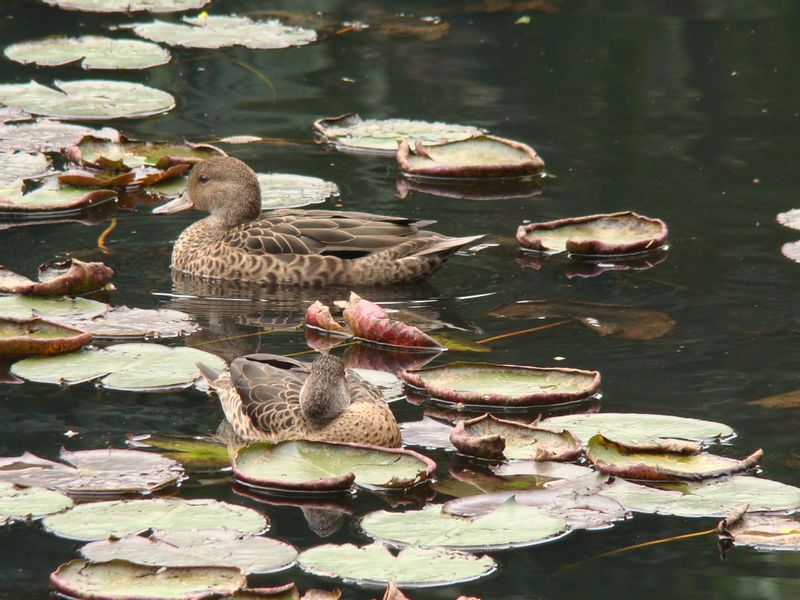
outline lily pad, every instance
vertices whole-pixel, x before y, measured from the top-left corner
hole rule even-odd
[[[129,308],[125,306],[121,306],[108,309],[105,313],[97,315],[87,314],[78,314],[53,318],[60,323],[70,325],[89,332],[96,338],[111,339],[127,339],[134,338],[155,339],[177,337],[187,335],[198,330],[198,326],[191,316],[183,312],[169,309],[149,309]]]
[[[47,174],[51,168],[50,160],[44,154],[37,152],[26,152],[0,151],[0,187],[5,187],[9,186],[18,187],[22,180],[40,177]]]
[[[39,282],[35,282],[0,266],[0,293],[47,296],[80,295],[98,290],[106,286],[114,274],[113,270],[101,263],[95,262],[86,263],[77,259],[67,259],[61,262],[41,264],[38,269]]]
[[[129,436],[127,444],[139,448],[146,447],[158,450],[161,455],[179,462],[187,472],[199,473],[217,471],[231,467],[231,461],[227,445],[213,439],[202,437],[173,436],[154,434],[148,434],[139,436]]]
[[[775,217],[778,223],[786,227],[800,230],[800,209],[796,208],[785,212],[780,213]]]
[[[461,453],[486,459],[514,459],[544,461],[573,461],[581,452],[581,444],[571,432],[564,430],[558,432],[512,421],[499,419],[488,413],[474,419],[459,422],[450,434],[450,441]]]
[[[800,241],[796,241],[794,242],[788,242],[782,245],[781,250],[782,254],[787,258],[796,262],[800,262]]]
[[[47,4],[68,10],[76,10],[101,13],[112,12],[130,13],[136,11],[145,11],[157,13],[162,12],[164,13],[198,9],[207,4],[212,0],[44,0]]]
[[[627,478],[663,481],[680,480],[695,481],[729,475],[755,467],[764,453],[759,449],[741,461],[700,451],[697,445],[685,452],[664,450],[657,443],[651,444],[620,443],[607,438],[600,434],[596,434],[589,440],[587,448],[587,457],[601,472]]]
[[[452,426],[442,423],[435,419],[426,416],[420,421],[399,423],[403,444],[435,449],[448,449],[452,451],[453,447],[450,441],[450,436],[453,430]]]
[[[439,144],[424,144],[418,140],[413,140],[413,150],[406,138],[400,142],[396,158],[403,175],[413,177],[456,178],[486,178],[517,177],[536,174],[542,171],[545,164],[532,148],[522,143],[489,135],[480,135],[469,139]]]
[[[452,402],[493,406],[533,406],[560,403],[578,400],[596,394],[600,385],[600,374],[594,371],[560,368],[544,368],[514,365],[503,365],[475,362],[457,362],[451,364],[428,368],[402,371],[401,377],[414,386],[424,389],[432,396]]]
[[[93,563],[118,559],[144,565],[175,567],[213,566],[238,568],[248,574],[265,574],[283,570],[293,565],[298,553],[293,546],[271,538],[244,534],[226,529],[205,530],[197,529],[167,532],[157,531],[148,537],[133,535],[115,539],[92,542],[81,549],[82,556]]]
[[[30,123],[12,124],[0,123],[0,149],[28,152],[59,152],[79,142],[83,137],[90,135],[99,138],[115,141],[120,138],[119,132],[111,128],[95,129],[83,126],[45,119],[41,119]]]
[[[667,415],[628,413],[585,413],[546,418],[538,423],[541,427],[569,430],[585,444],[598,432],[619,442],[643,442],[667,439],[674,439],[708,443],[729,439],[736,435],[734,430],[726,425],[710,421]]]
[[[80,315],[95,316],[100,315],[108,310],[108,305],[92,300],[81,298],[45,298],[30,296],[5,295],[0,297],[0,317],[5,318],[30,319],[41,315],[51,320],[55,317],[70,315]]]
[[[290,441],[274,445],[263,443],[253,443],[239,450],[234,458],[234,471],[238,482],[254,487],[284,491],[311,492],[348,491],[354,482],[361,487],[387,489],[402,489],[411,487],[432,477],[437,466],[430,459],[410,450],[381,448],[367,445],[324,442]]]
[[[176,485],[184,472],[177,462],[157,454],[133,450],[107,449],[98,449],[75,452],[62,451],[59,457],[64,463],[53,462],[25,452],[22,456],[0,458],[0,481],[22,485],[36,486],[59,490],[74,496],[100,496],[138,494],[149,493]]]
[[[90,333],[41,319],[10,319],[0,317],[0,356],[16,356],[49,355],[75,351],[89,342],[92,337]]]
[[[32,217],[47,216],[58,217],[76,214],[115,200],[118,195],[117,191],[104,189],[88,191],[86,189],[59,185],[56,178],[48,178],[42,185],[30,191],[25,191],[19,187],[8,187],[0,190],[0,215],[5,215],[17,217]]]
[[[737,546],[748,546],[763,551],[800,551],[800,515],[793,515],[789,516],[780,514],[751,512],[748,505],[744,505],[735,510],[719,523],[716,534],[721,538]]]
[[[498,566],[490,556],[480,556],[439,548],[406,547],[395,555],[380,542],[360,547],[350,544],[338,545],[330,544],[318,546],[302,552],[297,560],[303,570],[317,576],[334,578],[357,585],[385,586],[390,580],[400,587],[417,588],[450,585],[474,580],[494,572]]]
[[[218,371],[226,368],[226,363],[216,356],[197,349],[180,347],[172,348],[155,344],[132,343],[117,345],[101,349],[91,349],[60,356],[25,359],[12,365],[12,372],[18,376],[35,382],[71,385],[100,378],[100,384],[106,389],[146,391],[171,390],[189,387],[201,376],[196,365],[199,361]]]
[[[85,36],[78,38],[59,37],[46,38],[41,40],[17,43],[6,47],[4,53],[9,59],[25,64],[35,64],[41,66],[60,66],[79,61],[83,69],[143,69],[168,63],[172,57],[168,51],[155,44],[138,40],[115,39],[101,36]]]
[[[149,142],[133,140],[123,137],[118,141],[110,141],[87,136],[65,151],[66,156],[75,163],[101,170],[124,171],[146,166],[164,169],[181,164],[192,165],[210,157],[218,155],[222,152],[212,146],[185,143]]]
[[[618,255],[654,250],[663,246],[666,242],[668,232],[666,224],[659,219],[648,218],[630,211],[609,214],[599,214],[524,225],[519,226],[516,236],[518,243],[524,248],[544,252],[561,252],[566,251],[571,254],[591,256]]]
[[[26,487],[0,482],[0,527],[13,521],[39,518],[46,515],[60,512],[72,506],[73,502],[69,497],[59,492],[37,487]]]
[[[183,24],[158,21],[136,24],[131,27],[136,34],[149,40],[174,46],[181,46],[195,48],[219,48],[239,45],[254,49],[276,49],[306,45],[317,40],[317,33],[313,30],[300,27],[285,25],[276,19],[254,21],[246,17],[213,16],[183,17]]]
[[[472,519],[454,516],[444,511],[442,505],[431,504],[421,510],[401,512],[375,511],[364,516],[359,523],[360,529],[367,535],[390,545],[438,546],[454,549],[487,551],[529,546],[549,541],[567,533],[568,525],[564,519],[550,516],[540,509],[517,503],[512,496],[493,510]]]
[[[357,114],[351,113],[336,117],[319,119],[314,124],[314,128],[321,138],[339,151],[395,156],[399,140],[417,140],[426,144],[437,144],[468,139],[482,134],[483,130],[474,127],[435,122],[430,122],[402,119],[363,119]]]
[[[55,85],[59,91],[32,81],[26,84],[0,84],[0,103],[19,107],[33,114],[42,115],[60,119],[101,120],[120,118],[140,118],[170,111],[175,105],[174,97],[166,92],[137,83],[111,80],[77,80],[73,81],[56,81]]]
[[[109,501],[80,504],[65,512],[47,517],[42,521],[45,529],[60,537],[81,541],[94,541],[114,537],[118,538],[150,529],[157,529],[169,532],[203,529],[219,529],[223,528],[245,534],[257,534],[266,529],[269,523],[265,516],[249,508],[220,501],[203,499],[186,500],[175,498],[145,499]]]
[[[307,326],[322,330],[330,334],[339,334],[346,337],[351,337],[351,334],[334,319],[328,306],[316,299],[308,308],[305,315],[305,323]]]
[[[298,207],[321,203],[329,199],[339,196],[339,189],[336,184],[319,178],[299,175],[281,173],[257,174],[262,196],[262,210]]]
[[[60,566],[50,577],[51,586],[62,595],[79,600],[130,600],[134,598],[145,600],[192,600],[209,597],[228,597],[246,586],[246,577],[239,569],[220,567],[163,567],[145,566],[118,560],[100,563],[92,563],[82,560],[73,560]]]

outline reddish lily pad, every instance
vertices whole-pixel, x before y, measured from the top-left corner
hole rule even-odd
[[[439,350],[443,349],[436,341],[418,328],[390,318],[386,311],[377,304],[360,297],[352,291],[343,311],[343,316],[346,323],[355,336],[363,340],[389,346],[408,348],[415,348]]]
[[[461,453],[485,459],[516,459],[542,461],[573,461],[581,452],[581,446],[576,437],[566,430],[559,432],[507,420],[499,419],[488,413],[474,419],[459,422],[450,434],[450,441]]]
[[[113,270],[101,263],[95,262],[86,263],[77,259],[67,259],[56,263],[46,263],[39,266],[38,270],[40,282],[36,282],[8,270],[0,265],[0,293],[46,296],[81,295],[98,290],[106,286],[114,274]]]
[[[116,191],[104,189],[88,191],[84,189],[67,186],[60,186],[55,178],[49,178],[39,187],[28,191],[24,191],[17,187],[0,189],[0,215],[5,215],[17,217],[40,216],[48,216],[59,217],[76,214],[115,200],[118,195]]]
[[[748,511],[750,505],[742,505],[730,513],[718,524],[717,533],[720,539],[727,541],[737,546],[748,546],[763,551],[800,551],[800,515],[785,515],[777,513],[761,513]]]
[[[186,143],[150,142],[134,140],[123,137],[118,142],[87,136],[65,151],[66,156],[72,161],[83,166],[101,170],[124,171],[146,166],[164,169],[178,165],[192,165],[211,157],[225,153],[212,146]],[[151,185],[154,181],[145,184]]]
[[[38,487],[29,487],[0,482],[0,527],[14,521],[36,519],[46,515],[60,512],[72,506],[73,502],[69,497],[59,492]]]
[[[120,140],[120,133],[112,128],[95,129],[83,126],[44,119],[28,123],[12,124],[0,123],[0,148],[28,152],[59,152],[79,142],[83,137],[90,135],[99,138],[115,141]]]
[[[566,251],[571,254],[597,256],[627,254],[658,249],[666,243],[668,232],[666,224],[659,219],[648,218],[630,211],[609,214],[600,214],[522,225],[517,230],[516,239],[523,248],[544,252],[559,252]]]
[[[427,448],[451,450],[454,449],[450,441],[450,436],[453,431],[453,427],[426,416],[420,421],[399,423],[403,444],[423,447]]]
[[[29,319],[12,319],[0,317],[0,356],[16,356],[49,355],[75,351],[90,341],[92,337],[90,333],[39,318]]]
[[[62,36],[50,37],[39,40],[18,43],[6,47],[4,53],[9,59],[25,64],[35,64],[41,66],[61,66],[80,61],[81,68],[88,69],[143,69],[168,63],[172,57],[169,52],[155,44],[138,40],[129,40],[90,35],[77,38],[69,38]]]
[[[634,479],[665,481],[678,480],[695,481],[729,475],[754,468],[763,455],[763,451],[759,449],[743,460],[736,460],[700,451],[698,446],[687,446],[682,450],[676,451],[672,444],[664,445],[656,443],[643,444],[619,443],[598,434],[590,438],[587,449],[587,458],[603,473]]]
[[[474,362],[457,362],[451,364],[428,368],[402,371],[401,377],[412,385],[426,390],[431,396],[458,403],[494,406],[534,406],[574,401],[588,397],[596,393],[600,385],[600,374],[595,371],[561,368],[547,368]]]
[[[515,141],[488,135],[480,135],[469,139],[439,144],[424,144],[418,140],[413,141],[413,149],[405,139],[400,142],[396,158],[402,173],[410,177],[457,178],[486,178],[517,177],[536,174],[542,171],[545,164],[531,147]]]
[[[312,327],[323,330],[329,333],[340,334],[349,337],[350,334],[338,323],[334,319],[328,306],[317,300],[307,308],[305,319],[306,325]]]

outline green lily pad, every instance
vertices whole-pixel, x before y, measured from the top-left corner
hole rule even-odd
[[[212,439],[201,437],[172,436],[155,434],[148,434],[139,436],[131,436],[128,440],[129,445],[139,448],[144,447],[155,449],[162,455],[177,461],[189,472],[211,472],[229,468],[232,464],[227,445]]]
[[[64,463],[53,462],[25,452],[22,456],[0,458],[0,481],[21,485],[36,486],[59,490],[74,496],[101,496],[151,493],[155,491],[176,485],[184,472],[177,462],[157,454],[133,450],[109,449],[98,449],[75,452],[62,451],[59,457]]]
[[[28,191],[19,186],[11,186],[0,188],[0,215],[7,214],[18,216],[50,216],[57,217],[77,214],[105,203],[114,201],[118,195],[117,191],[104,189],[87,191],[86,189],[69,186],[62,186],[58,183],[57,178],[49,178],[40,186]]]
[[[443,511],[442,505],[432,504],[418,511],[395,512],[377,511],[365,515],[360,521],[360,528],[367,535],[379,541],[400,546],[410,545],[427,547],[436,546],[454,549],[487,551],[523,547],[550,541],[566,533],[569,527],[564,519],[550,516],[538,508],[517,503],[512,496],[487,514],[472,518],[457,517]]]
[[[221,501],[204,499],[186,500],[175,498],[105,501],[78,505],[63,513],[46,517],[43,521],[44,528],[57,536],[80,541],[94,541],[114,537],[118,538],[150,529],[157,529],[171,532],[201,529],[219,529],[224,528],[244,534],[256,534],[266,529],[269,523],[265,516],[251,509]]]
[[[28,123],[12,124],[0,123],[0,147],[5,151],[38,152],[59,152],[77,143],[84,137],[90,135],[94,137],[115,141],[119,139],[119,132],[111,128],[95,129],[83,126],[44,119]]]
[[[398,489],[408,488],[428,479],[434,474],[436,466],[433,461],[412,451],[403,449],[391,449],[355,444],[300,441],[289,441],[274,445],[263,443],[253,443],[239,450],[234,458],[234,470],[237,481],[255,487],[312,493],[349,490],[353,483],[362,487]]]
[[[185,143],[151,142],[132,140],[123,137],[118,141],[111,141],[88,136],[65,151],[66,156],[74,162],[94,169],[120,171],[124,171],[141,167],[155,167],[163,169],[179,164],[194,164],[211,157],[219,155],[220,151],[211,146]]]
[[[8,483],[0,482],[0,527],[12,521],[33,519],[60,512],[72,506],[73,502],[69,497],[59,492],[37,487],[24,487]]]
[[[703,420],[667,415],[628,413],[585,413],[546,418],[540,421],[539,426],[555,429],[568,429],[585,444],[595,434],[600,433],[615,440],[625,442],[642,442],[663,439],[674,439],[708,443],[732,438],[735,434],[733,429],[724,424]]]
[[[426,144],[437,144],[468,139],[483,133],[481,129],[469,126],[455,125],[438,122],[430,122],[402,119],[362,119],[358,114],[352,113],[336,117],[319,119],[314,124],[314,128],[324,141],[334,146],[337,150],[345,152],[377,154],[388,156],[396,156],[399,140],[418,140]]]
[[[339,579],[347,583],[362,585],[384,586],[391,580],[399,587],[416,588],[441,586],[474,580],[494,572],[498,566],[490,556],[480,556],[439,548],[406,547],[395,555],[380,543],[374,543],[366,546],[360,547],[351,544],[339,545],[330,544],[318,546],[302,552],[298,558],[298,562],[302,569],[314,575]]]
[[[105,313],[97,315],[82,313],[53,318],[57,322],[75,327],[90,332],[95,338],[112,339],[128,339],[133,338],[158,339],[184,336],[198,330],[199,326],[187,313],[169,309],[143,309],[120,306],[107,309]]]
[[[103,303],[83,298],[46,298],[31,296],[7,295],[0,295],[0,317],[7,318],[29,319],[38,316],[43,316],[49,319],[60,316],[75,315],[97,316],[106,312],[110,306]]]
[[[23,179],[29,179],[43,176],[49,172],[51,168],[50,160],[43,153],[12,152],[0,151],[0,186],[4,187],[9,186],[18,186]]]
[[[254,49],[275,49],[306,45],[317,40],[317,33],[313,30],[300,27],[284,25],[276,19],[254,21],[246,17],[228,16],[199,16],[197,17],[183,17],[183,24],[166,22],[157,20],[150,23],[140,23],[132,26],[133,31],[140,36],[155,42],[164,43],[173,46],[181,46],[195,48],[219,48],[239,45]]]
[[[175,567],[215,566],[238,568],[248,574],[260,574],[281,571],[293,565],[298,553],[293,546],[277,540],[261,536],[247,535],[226,529],[216,529],[206,530],[196,529],[167,532],[157,531],[148,537],[133,535],[117,539],[96,541],[88,544],[81,549],[82,556],[93,563],[118,559],[144,565]]]
[[[16,356],[49,355],[75,351],[86,344],[92,339],[90,333],[37,318],[33,319],[9,319],[0,317],[0,356]]]
[[[11,122],[25,121],[30,119],[32,115],[17,107],[9,107],[0,105],[0,124]]]
[[[258,180],[261,188],[262,198],[262,210],[299,207],[323,202],[329,199],[339,196],[339,189],[336,184],[319,178],[299,175],[279,173],[270,173],[268,174],[258,174]]]
[[[716,534],[721,538],[737,546],[748,546],[763,551],[800,551],[800,515],[784,515],[772,513],[761,513],[751,512],[748,505],[744,505],[735,510],[719,523]]]
[[[155,44],[138,40],[116,39],[91,35],[78,38],[58,37],[51,37],[35,41],[17,43],[6,47],[4,53],[9,59],[25,64],[35,64],[41,66],[60,66],[80,61],[83,69],[143,69],[168,63],[172,57],[168,51]]]
[[[11,371],[18,376],[35,382],[71,385],[99,378],[103,388],[121,390],[173,390],[191,386],[201,375],[196,365],[199,361],[217,370],[226,369],[226,363],[216,356],[196,349],[183,347],[171,348],[156,344],[133,343],[117,345],[101,349],[91,349],[60,356],[25,359],[14,364]]]
[[[0,103],[19,107],[33,114],[48,116],[61,119],[98,120],[121,118],[139,118],[170,111],[175,105],[175,99],[166,92],[137,83],[107,80],[78,80],[74,81],[56,81],[55,85],[59,91],[32,81],[26,84],[0,84]]]
[[[68,10],[75,10],[100,13],[115,12],[129,13],[136,11],[145,11],[157,13],[164,13],[198,9],[209,3],[212,0],[44,0],[47,4]]]
[[[82,560],[73,560],[60,566],[50,577],[51,584],[56,591],[70,598],[92,600],[130,600],[134,598],[153,600],[192,600],[209,597],[228,597],[246,586],[246,577],[239,569],[219,567],[163,567],[144,566],[119,560],[101,563],[92,563]]]

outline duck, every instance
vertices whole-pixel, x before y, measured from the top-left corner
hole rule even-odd
[[[434,222],[348,211],[283,209],[262,213],[260,189],[256,173],[243,162],[230,156],[215,156],[198,163],[191,170],[185,192],[179,197],[153,210],[155,214],[168,214],[194,208],[211,214],[186,228],[173,245],[171,269],[203,278],[241,282],[245,284],[319,286],[386,285],[421,281],[435,272],[458,250],[484,236],[450,237],[423,229]]]
[[[400,431],[394,415],[377,387],[367,382],[355,372],[346,368],[341,358],[324,352],[309,364],[291,358],[268,354],[252,354],[235,359],[227,371],[221,372],[199,363],[200,372],[218,397],[227,421],[241,442],[264,441],[275,443],[292,440],[347,442],[394,448],[401,445]]]

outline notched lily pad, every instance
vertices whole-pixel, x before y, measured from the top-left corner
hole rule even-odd
[[[0,527],[14,521],[36,519],[46,515],[60,512],[72,506],[73,502],[69,497],[59,492],[39,487],[30,487],[0,482]]]
[[[516,237],[517,241],[523,248],[550,253],[566,251],[570,254],[591,256],[619,255],[654,250],[661,247],[666,243],[668,232],[666,224],[659,219],[648,218],[630,211],[616,213],[591,215],[518,226]]]
[[[569,461],[574,459],[581,453],[581,445],[575,436],[566,430],[558,432],[512,421],[499,419],[488,413],[474,419],[459,422],[450,434],[450,441],[461,453],[485,459],[514,459],[544,461]]]
[[[533,406],[569,402],[589,397],[598,391],[600,384],[600,374],[595,371],[561,368],[550,368],[470,362],[457,362],[451,364],[428,368],[402,371],[401,377],[413,386],[424,389],[432,396],[452,402],[492,406]]]
[[[41,40],[17,43],[6,47],[4,51],[6,57],[17,62],[42,66],[60,66],[79,61],[83,69],[143,69],[168,63],[172,57],[168,51],[155,44],[138,40],[125,40],[91,35],[78,38],[59,37],[49,37]]]
[[[469,126],[455,125],[438,122],[430,122],[402,119],[363,119],[357,114],[351,113],[336,117],[319,119],[313,125],[321,140],[330,144],[339,151],[395,156],[399,140],[417,140],[426,144],[437,144],[468,139],[485,132],[481,129]]]
[[[0,266],[0,293],[46,296],[81,295],[101,289],[107,285],[114,273],[112,269],[102,263],[94,262],[87,263],[76,259],[68,259],[59,262],[41,264],[38,269],[39,282],[35,282],[27,278]]]
[[[83,126],[44,119],[40,119],[29,123],[11,124],[0,123],[0,148],[28,152],[59,152],[68,147],[77,143],[85,136],[90,135],[99,138],[115,141],[120,139],[120,133],[114,129],[110,128],[95,129]]]
[[[411,140],[412,146],[406,138],[400,142],[396,157],[400,168],[404,175],[411,177],[454,178],[487,178],[518,177],[537,174],[544,168],[544,162],[529,145],[489,135],[480,135],[469,139],[439,144],[424,144],[418,140]]]
[[[86,136],[65,151],[66,156],[75,163],[98,170],[125,171],[141,167],[154,167],[160,169],[166,169],[178,165],[192,165],[214,156],[225,154],[213,146],[200,144],[138,141],[123,137],[118,141],[110,141],[90,136]],[[141,185],[153,185],[158,181],[146,181]]]
[[[354,484],[362,487],[384,489],[405,489],[427,480],[435,473],[436,465],[433,461],[413,451],[402,449],[390,449],[358,444],[300,441],[288,441],[275,445],[264,443],[253,443],[239,450],[234,459],[234,471],[238,481],[250,487],[304,493],[348,491]]]
[[[60,217],[78,214],[106,203],[114,201],[118,195],[116,191],[108,189],[88,190],[69,186],[63,186],[58,183],[56,178],[48,178],[41,186],[29,189],[17,186],[0,189],[0,215],[15,218],[42,217]]]
[[[717,534],[719,538],[736,546],[748,546],[763,551],[800,551],[800,515],[787,515],[772,513],[761,513],[749,511],[749,504],[738,507],[717,525]]]
[[[0,317],[0,356],[17,356],[50,355],[75,351],[89,342],[92,337],[90,333],[38,318],[30,319],[17,319]]]

